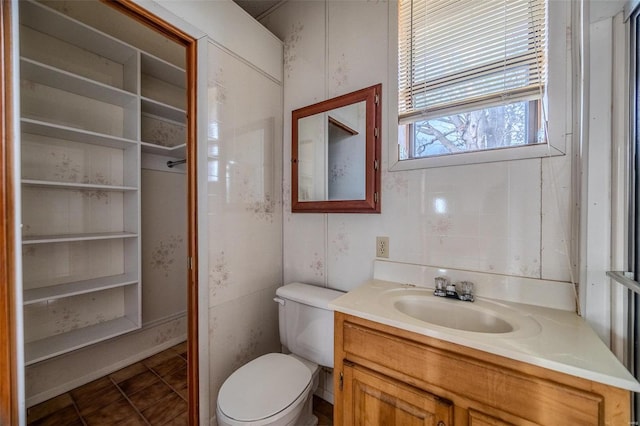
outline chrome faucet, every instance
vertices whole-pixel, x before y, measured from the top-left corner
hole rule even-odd
[[[464,301],[474,302],[475,298],[473,293],[474,285],[471,281],[462,281],[455,284],[451,284],[448,278],[443,276],[435,277],[435,283],[434,296],[453,298]]]

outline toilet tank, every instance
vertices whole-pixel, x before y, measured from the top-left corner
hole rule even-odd
[[[291,283],[277,289],[275,299],[279,304],[279,326],[281,343],[293,353],[306,359],[327,367],[333,367],[334,325],[333,310],[328,308],[328,303],[345,293],[339,291],[301,283]]]

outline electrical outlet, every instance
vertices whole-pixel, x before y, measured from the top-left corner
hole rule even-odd
[[[383,237],[379,236],[381,237],[376,237],[376,257],[383,258],[389,258],[389,237]]]

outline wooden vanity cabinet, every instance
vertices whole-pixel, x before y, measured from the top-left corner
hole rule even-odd
[[[454,426],[557,425],[628,425],[630,421],[630,392],[625,390],[539,367],[348,315],[335,312],[334,425],[413,425]]]
[[[425,425],[442,426],[451,424],[453,411],[451,402],[408,385],[347,361],[344,365],[343,391],[344,399],[344,406],[353,407],[345,416],[345,424],[358,425]]]

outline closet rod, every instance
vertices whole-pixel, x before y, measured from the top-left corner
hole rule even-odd
[[[186,159],[182,159],[182,160],[171,161],[167,161],[167,163],[166,163],[169,168],[173,168],[175,166],[186,163],[187,161]]]

